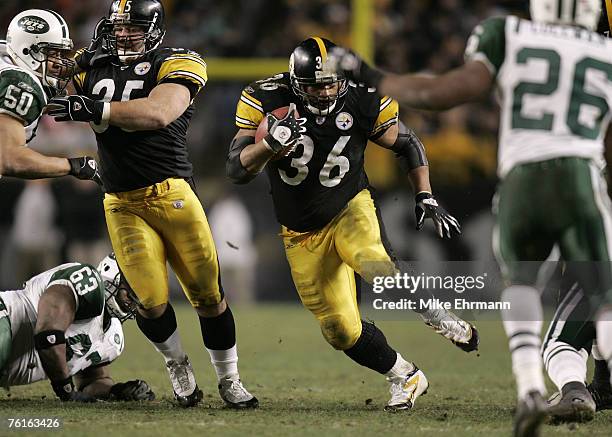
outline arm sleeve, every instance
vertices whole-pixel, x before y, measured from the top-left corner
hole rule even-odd
[[[28,126],[39,118],[46,103],[46,98],[40,85],[28,74],[17,69],[5,69],[0,74],[0,113],[9,115],[21,121],[24,126]]]
[[[387,96],[385,96],[380,99],[380,104],[377,117],[369,136],[373,141],[383,135],[386,130],[391,126],[398,123],[399,106],[397,101]]]
[[[195,52],[189,51],[183,52],[173,52],[161,62],[157,76],[157,83],[177,83],[185,86],[189,89],[192,100],[206,84],[208,78],[207,73],[207,67],[205,62],[201,56]]]
[[[47,287],[54,285],[63,285],[69,287],[73,292],[76,304],[76,309],[75,320],[82,320],[92,318],[101,315],[103,311],[105,302],[103,282],[96,269],[90,265],[84,264],[75,264],[66,267],[55,272],[48,283]]]
[[[493,76],[496,76],[503,63],[505,55],[506,37],[505,38],[506,17],[493,17],[482,22],[475,27],[467,43],[465,53],[465,60],[468,61],[474,60],[483,62],[490,71]]]
[[[235,122],[237,127],[244,129],[249,129],[256,130],[263,119],[265,115],[262,102],[251,93],[248,92],[249,86],[241,94],[240,98],[237,105]]]

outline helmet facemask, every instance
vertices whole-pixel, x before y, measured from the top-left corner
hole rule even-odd
[[[107,22],[103,31],[108,42],[108,46],[111,54],[115,56],[122,63],[129,63],[141,57],[145,54],[158,47],[161,43],[166,32],[158,27],[154,21],[136,20],[130,20],[130,13],[123,14],[113,13]],[[122,32],[122,36],[117,34]]]
[[[76,64],[72,58],[72,42],[68,45],[64,45],[49,43],[40,43],[30,48],[30,57],[41,65],[34,73],[41,77],[43,85],[49,86],[60,92],[64,90],[75,73]]]
[[[121,273],[117,273],[113,282],[104,280],[106,308],[110,316],[118,319],[122,324],[125,320],[134,319],[139,304],[137,298],[129,285],[125,280]]]
[[[346,95],[348,88],[346,80],[335,74],[331,74],[315,79],[292,77],[291,81],[293,90],[302,100],[307,110],[312,113],[318,116],[326,116],[332,113],[336,108],[338,101]],[[332,90],[335,88],[336,93],[324,93],[325,90]]]

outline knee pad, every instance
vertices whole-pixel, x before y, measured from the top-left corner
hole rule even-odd
[[[362,327],[359,319],[355,323],[351,323],[345,316],[338,314],[335,315],[328,316],[320,320],[320,325],[322,333],[327,342],[333,347],[338,350],[345,350],[350,348],[356,343],[360,336]]]

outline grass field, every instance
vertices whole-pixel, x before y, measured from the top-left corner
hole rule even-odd
[[[342,354],[334,351],[325,343],[312,316],[299,306],[270,305],[235,309],[238,328],[241,376],[248,388],[259,397],[261,408],[255,411],[239,412],[225,409],[217,393],[214,374],[206,352],[202,348],[200,332],[195,313],[187,307],[176,307],[183,341],[196,371],[199,385],[205,391],[205,401],[195,409],[184,410],[174,405],[170,386],[162,360],[138,331],[135,323],[126,323],[126,351],[111,367],[116,381],[139,378],[149,381],[159,399],[145,404],[132,403],[62,404],[55,399],[47,381],[26,387],[14,387],[10,394],[0,390],[0,417],[62,417],[64,424],[62,430],[48,433],[52,435],[81,436],[101,435],[124,436],[177,436],[202,435],[271,436],[330,435],[487,436],[510,435],[515,394],[505,339],[500,322],[482,322],[478,326],[482,336],[480,356],[459,351],[420,322],[379,322],[391,345],[422,368],[430,381],[429,394],[418,399],[415,409],[405,414],[388,414],[381,410],[388,398],[387,384],[383,377],[356,365]],[[595,420],[587,425],[544,427],[543,435],[612,436],[612,412],[598,413]],[[0,429],[0,435],[27,435],[26,431],[10,431],[5,428]],[[41,436],[41,430],[29,434]]]

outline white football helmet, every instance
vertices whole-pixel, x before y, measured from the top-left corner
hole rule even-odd
[[[73,48],[73,43],[70,37],[67,22],[57,13],[50,10],[31,9],[22,12],[15,16],[9,25],[6,38],[8,53],[16,65],[30,71],[40,78],[43,85],[62,90],[71,78],[74,71],[74,61],[68,57],[69,53]]]
[[[530,10],[532,20],[538,22],[564,24],[581,26],[590,30],[596,30],[601,10],[601,4],[600,0],[530,0]]]
[[[106,307],[110,315],[117,318],[122,322],[126,320],[135,318],[136,310],[138,304],[138,300],[128,283],[123,277],[115,257],[114,253],[111,253],[100,262],[97,269],[104,283]]]

